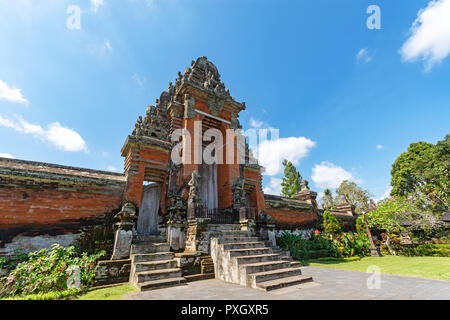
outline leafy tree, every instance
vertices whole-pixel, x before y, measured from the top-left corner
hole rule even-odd
[[[284,176],[281,184],[282,188],[281,192],[284,197],[294,198],[296,194],[300,191],[301,187],[300,186],[300,181],[302,178],[300,174],[295,167],[290,161],[284,160],[282,164],[283,164],[284,168]]]
[[[343,201],[343,200],[348,203],[355,206],[355,213],[361,213],[361,206],[367,209],[369,205],[369,201],[371,196],[370,192],[359,187],[355,182],[347,181],[349,180],[344,180],[336,191],[337,195],[338,202]]]
[[[407,219],[412,218],[410,209],[411,209],[407,202],[400,200],[391,199],[380,204],[376,210],[371,211],[366,214],[366,219],[367,217],[369,227],[374,227],[379,229],[385,231],[387,235],[385,243],[388,249],[391,254],[396,255],[396,253],[390,245],[391,235],[392,233],[400,231],[404,228],[400,224]]]
[[[391,174],[391,185],[393,188],[390,195],[400,197],[405,197],[413,201],[416,207],[433,212],[440,217],[450,206],[450,135],[447,135],[445,139],[439,142],[435,145],[423,142],[412,143],[406,152],[402,153],[395,161],[392,167]]]
[[[338,234],[342,232],[341,227],[337,218],[332,215],[329,210],[325,210],[323,216],[323,226],[324,230],[333,234]]]
[[[356,222],[356,230],[358,234],[367,234],[366,225],[365,227],[364,217],[361,215],[357,217]]]
[[[332,193],[330,189],[325,189],[324,192],[324,194],[321,200],[321,204],[322,206],[325,210],[329,210],[333,208],[334,206],[334,201]]]

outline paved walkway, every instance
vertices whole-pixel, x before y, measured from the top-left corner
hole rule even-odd
[[[278,299],[288,300],[311,299],[325,299],[329,300],[338,299],[360,300],[375,299],[389,300],[394,299],[429,299],[450,300],[450,281],[444,281],[410,277],[387,275],[380,275],[379,289],[369,289],[367,284],[370,276],[373,280],[374,274],[352,271],[315,267],[302,267],[302,273],[313,277],[313,282],[272,291],[266,292],[220,281],[215,279],[191,282],[188,285],[125,295],[125,299],[151,300],[155,299],[172,300],[254,300],[263,299],[267,300]],[[369,280],[369,286],[376,286],[376,281]]]

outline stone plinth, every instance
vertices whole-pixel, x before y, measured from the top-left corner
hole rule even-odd
[[[168,225],[167,232],[167,241],[169,244],[172,250],[177,251],[183,249],[185,246],[185,237],[186,239],[185,224],[183,223],[172,223]]]
[[[133,234],[131,230],[126,231],[124,230],[117,230],[115,234],[115,238],[112,260],[116,260],[129,258],[130,254],[131,245]]]

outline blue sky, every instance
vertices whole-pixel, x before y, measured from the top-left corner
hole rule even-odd
[[[207,56],[218,68],[226,85],[237,101],[246,101],[247,109],[239,118],[245,128],[269,126],[280,129],[284,154],[293,161],[314,190],[321,192],[326,187],[334,187],[344,178],[355,180],[379,199],[389,187],[391,163],[413,142],[424,141],[435,143],[449,133],[450,113],[450,0],[441,0],[433,3],[427,0],[352,1],[318,0],[278,1],[234,0],[124,0],[16,1],[0,0],[0,154],[16,158],[107,170],[122,170],[121,148],[135,121],[172,81],[199,56]],[[368,29],[366,21],[371,15],[366,12],[369,5],[377,5],[381,12],[381,29]],[[273,170],[264,176],[265,191],[277,193],[281,170]],[[71,4],[81,9],[80,29],[69,29],[66,22],[73,12],[66,13]]]

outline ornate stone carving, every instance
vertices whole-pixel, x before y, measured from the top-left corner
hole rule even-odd
[[[196,116],[196,112],[194,108],[195,104],[195,98],[192,96],[188,94],[185,94],[184,101],[185,101],[184,104],[185,107],[184,112],[184,118],[187,119],[193,118]]]
[[[210,113],[214,116],[219,116],[221,113],[223,109],[224,104],[224,100],[222,98],[215,96],[217,95],[210,94],[208,98],[208,106]]]
[[[166,141],[169,141],[170,122],[167,116],[167,111],[163,111],[163,106],[168,107],[162,103],[160,99],[157,99],[157,107],[151,105],[147,107],[145,117],[139,116],[135,124],[135,127],[132,133],[132,135],[138,138],[143,137],[150,137],[155,138]]]
[[[231,115],[231,123],[230,125],[231,129],[235,130],[243,128],[242,127],[238,119],[238,115],[236,113],[232,112]]]
[[[271,223],[275,223],[275,221],[265,210],[261,210],[259,213],[259,220],[262,222]]]
[[[244,186],[245,184],[245,179],[243,178],[238,178],[233,182],[232,186],[233,204],[233,208],[238,209],[242,207],[246,207],[248,205],[248,201],[246,195]]]
[[[309,186],[309,182],[306,180],[302,180],[301,183],[301,190],[310,190],[308,184]]]
[[[197,170],[196,170],[192,173],[191,180],[187,183],[190,188],[189,190],[188,203],[201,203],[201,199],[199,190],[200,180],[199,182],[200,176]]]
[[[176,223],[181,223],[185,222],[186,218],[186,207],[183,203],[181,195],[175,195],[171,197],[170,196],[171,204],[167,209],[169,217],[167,223],[171,224]]]
[[[127,231],[132,230],[137,219],[136,214],[136,209],[135,205],[131,202],[127,201],[122,206],[121,211],[114,216],[114,221],[116,222],[114,226],[116,230],[119,229]]]

